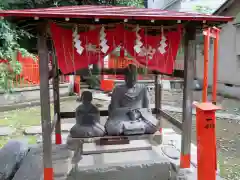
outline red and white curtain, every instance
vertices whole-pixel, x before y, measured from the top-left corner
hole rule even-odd
[[[126,29],[122,23],[113,27],[98,26],[91,30],[83,32],[79,32],[77,26],[73,29],[66,29],[54,23],[50,23],[50,28],[59,65],[59,67],[64,74],[70,73],[82,68],[87,68],[89,64],[96,64],[118,47],[125,50],[140,63],[152,70],[156,70],[167,74],[171,74],[174,68],[174,64],[181,38],[182,33],[180,25],[175,31],[165,31],[162,27],[160,33],[152,35],[142,28],[138,26]]]

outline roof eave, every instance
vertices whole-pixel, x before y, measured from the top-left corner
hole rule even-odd
[[[103,15],[99,14],[100,15],[95,14],[93,15],[87,14],[89,15],[70,14],[50,14],[52,15],[42,13],[40,14],[21,13],[23,14],[15,13],[8,14],[6,13],[0,12],[0,16],[3,17],[10,17],[29,18],[33,17],[32,18],[36,17],[41,18],[50,18],[48,19],[55,18],[74,18],[85,19],[83,18],[90,19],[94,18],[105,19],[126,19],[126,18],[130,20],[130,19],[135,20],[164,20],[175,21],[179,20],[186,21],[208,21],[225,22],[232,21],[233,19],[233,17],[203,17],[205,16],[199,17],[195,17],[179,16],[173,17],[175,16],[150,16],[152,15],[144,16],[129,16],[121,14],[122,15],[117,15],[107,14]]]
[[[38,17],[35,19],[42,18],[47,18],[51,19],[55,18],[90,19],[98,18],[101,19],[107,19],[112,20],[110,19],[122,20],[122,19],[146,21],[152,20],[161,21],[176,21],[180,20],[185,21],[198,21],[221,22],[226,22],[234,19],[230,17],[210,16],[201,14],[187,13],[180,12],[174,11],[170,11],[155,9],[147,9],[130,7],[98,6],[73,6],[69,7],[67,6],[65,7],[46,8],[40,9],[32,9],[16,10],[0,11],[0,16],[7,17],[12,17],[33,18]]]

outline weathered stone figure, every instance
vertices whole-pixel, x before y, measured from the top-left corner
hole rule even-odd
[[[109,116],[108,120],[105,125],[106,130],[108,135],[120,135],[141,134],[151,134],[157,131],[157,120],[152,114],[149,105],[150,104],[149,100],[149,96],[148,92],[147,87],[142,84],[137,84],[137,67],[131,64],[126,68],[125,77],[125,84],[117,86],[114,90],[112,94],[111,102],[109,106]]]
[[[82,99],[82,104],[77,107],[76,112],[76,124],[71,128],[70,133],[71,137],[75,138],[86,137],[97,137],[102,136],[105,134],[105,130],[103,126],[100,123],[100,113],[97,107],[92,104],[92,93],[88,91],[84,91],[82,94],[81,101]]]

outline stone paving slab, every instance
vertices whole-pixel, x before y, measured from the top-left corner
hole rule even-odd
[[[2,92],[0,92],[0,104],[1,106],[8,105],[13,105],[17,103],[23,103],[29,101],[34,101],[38,100],[39,102],[40,96],[40,92],[39,88],[31,87],[25,87],[27,88],[22,88],[14,89],[14,93],[10,94],[2,94]],[[65,86],[60,85],[63,87],[60,87],[60,96],[66,96],[68,93],[68,84],[64,85]],[[50,90],[50,97],[54,96],[53,95],[51,87]]]
[[[175,134],[171,133],[166,133],[163,135],[162,144],[165,145],[171,145],[175,147],[180,153],[181,151],[181,137],[182,139],[181,135],[180,135],[176,133]],[[195,146],[192,142],[191,145],[191,162],[194,167],[196,167],[197,163],[197,149],[196,144]],[[175,164],[180,165],[180,158],[176,159],[171,159],[174,163]],[[159,147],[160,148],[163,148],[159,146],[154,148],[156,148],[156,151],[160,151]]]
[[[29,135],[42,134],[42,127],[40,126],[30,126],[32,127],[28,127],[24,129],[24,133],[27,135]],[[61,124],[61,128],[62,132],[69,132],[72,127],[73,127],[74,123],[63,123],[65,124]]]
[[[8,136],[13,134],[16,130],[15,128],[7,127],[0,127],[0,136]]]
[[[110,101],[111,99],[111,97],[103,93],[93,93],[93,98],[96,99],[107,101]]]

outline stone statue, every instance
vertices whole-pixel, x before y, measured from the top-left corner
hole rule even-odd
[[[108,135],[117,135],[148,134],[152,134],[156,132],[157,128],[158,121],[152,114],[151,110],[149,106],[150,102],[149,101],[149,93],[146,86],[142,84],[137,84],[137,67],[131,64],[125,69],[125,84],[117,86],[113,91],[109,108],[109,117],[105,125],[106,130]]]
[[[104,127],[100,124],[100,113],[97,107],[96,107],[91,103],[92,101],[92,93],[89,91],[84,91],[81,96],[82,104],[77,107],[76,112],[76,124],[71,128],[70,133],[70,134],[72,138],[91,137],[95,137],[104,136],[105,132],[105,131]]]

